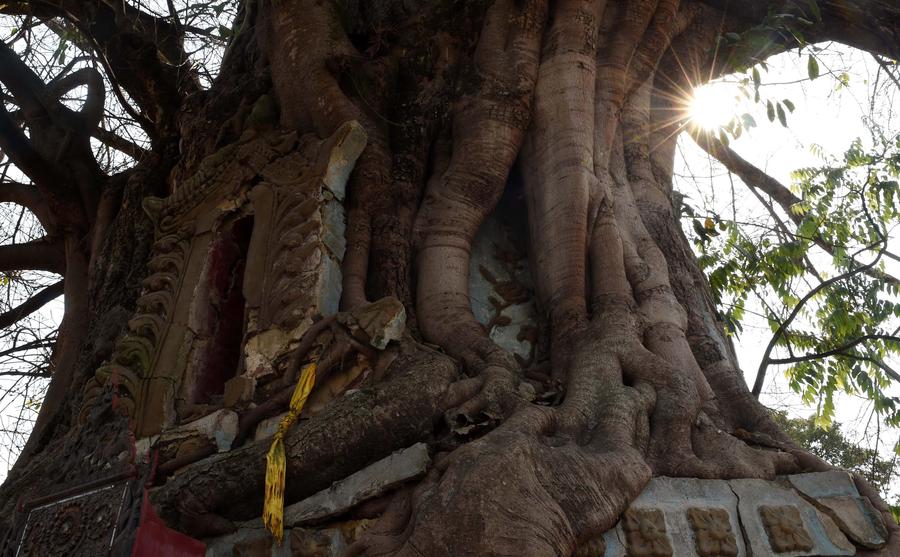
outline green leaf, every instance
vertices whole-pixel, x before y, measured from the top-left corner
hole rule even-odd
[[[792,112],[795,110],[795,106],[793,102],[788,99],[783,99],[782,103],[787,107],[790,112]]]
[[[783,127],[787,127],[786,116],[785,112],[781,104],[782,103],[776,103],[776,109],[778,118]]]
[[[816,79],[819,75],[819,66],[817,61],[814,56],[810,54],[808,57],[808,62],[807,67],[809,78],[812,80]]]
[[[775,111],[774,106],[771,101],[766,100],[766,104],[767,116],[770,122],[774,122],[775,116]]]
[[[760,85],[761,80],[760,75],[758,70],[755,66],[752,70],[752,77],[754,84],[754,85],[757,89]]]
[[[819,6],[816,0],[807,0],[807,4],[808,4],[813,15],[817,21],[822,21],[822,14]]]

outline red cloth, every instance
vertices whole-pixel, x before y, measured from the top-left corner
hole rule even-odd
[[[146,488],[143,494],[140,521],[131,557],[204,557],[206,548],[204,543],[167,527],[155,511],[149,500]]]

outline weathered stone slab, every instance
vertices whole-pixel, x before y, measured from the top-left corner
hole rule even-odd
[[[430,463],[427,447],[424,443],[419,443],[395,453],[333,484],[328,488],[285,508],[284,521],[286,526],[315,523],[341,514],[363,501],[380,495],[401,483],[418,477],[426,472]]]
[[[228,408],[233,408],[242,403],[252,400],[255,389],[256,382],[254,378],[246,375],[242,375],[231,378],[225,383],[223,399],[223,404]]]
[[[625,554],[636,556],[707,557],[743,557],[748,555],[741,533],[738,511],[738,500],[726,481],[660,477],[653,479],[629,508],[615,529],[617,536],[607,547],[605,557],[618,557]]]
[[[604,534],[603,536],[606,548],[605,552],[603,557],[625,557],[627,553],[623,542],[619,539],[616,528]]]
[[[255,430],[254,439],[256,441],[272,437],[275,433],[282,419],[286,416],[287,412],[282,412],[284,413],[260,421]]]
[[[204,540],[207,546],[206,557],[232,557],[236,556],[249,557],[292,557],[291,544],[283,542],[279,544],[265,528],[260,518],[249,523],[244,524],[231,534],[225,536]],[[285,531],[285,538],[289,538],[291,531]]]
[[[346,186],[357,159],[362,152],[367,142],[367,135],[364,129],[359,123],[353,121],[343,126],[342,130],[346,128],[345,133],[330,153],[325,175],[323,179],[323,184],[333,195],[338,201],[343,201],[346,191]]]
[[[136,450],[139,461],[147,462],[151,450],[158,450],[160,462],[165,462],[177,458],[191,460],[190,455],[197,454],[199,458],[213,450],[219,453],[229,451],[238,429],[238,414],[228,409],[220,409],[196,420],[166,431],[161,434],[139,439],[136,443]]]
[[[291,530],[290,538],[291,557],[344,557],[350,545],[358,539],[375,521],[367,519],[349,521],[335,524],[331,527],[322,529],[308,529],[296,527]]]
[[[854,555],[857,550],[840,531],[830,518],[819,512],[795,492],[774,482],[755,479],[739,479],[728,482],[739,500],[738,505],[741,521],[751,554],[755,557],[779,556],[784,557]]]
[[[853,541],[867,548],[878,548],[884,545],[887,539],[887,530],[879,512],[874,508],[868,498],[860,496],[852,479],[848,473],[838,470],[825,472],[793,475],[786,477],[793,487],[812,500],[819,509],[832,518],[841,530]]]
[[[406,323],[406,313],[403,305],[396,297],[385,297],[350,312],[338,314],[338,320],[347,327],[356,338],[380,350],[384,349],[390,341],[402,338]]]
[[[322,528],[285,528],[283,541],[279,544],[265,528],[260,518],[243,523],[234,533],[206,540],[206,557],[343,557],[348,549],[375,521],[371,519],[352,520],[344,522],[334,523]]]
[[[837,470],[831,471],[790,475],[785,477],[793,487],[809,497],[816,498],[839,496],[859,497],[858,492],[849,473]]]
[[[277,361],[290,351],[292,344],[296,344],[313,324],[313,319],[306,317],[292,331],[286,332],[276,328],[266,330],[249,338],[244,346],[245,376],[256,379],[275,372]]]

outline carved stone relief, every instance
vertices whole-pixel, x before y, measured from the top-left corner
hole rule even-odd
[[[665,519],[662,511],[655,509],[629,509],[623,516],[622,525],[627,541],[628,554],[635,557],[670,557],[674,554],[666,529]]]
[[[134,419],[137,436],[145,437],[184,421],[204,415],[223,405],[224,392],[229,384],[233,403],[252,397],[255,376],[273,371],[276,362],[317,316],[335,312],[340,294],[340,263],[343,256],[343,199],[345,182],[367,140],[361,126],[351,121],[325,141],[291,132],[247,130],[238,142],[225,147],[203,160],[195,174],[176,186],[169,198],[148,200],[144,206],[155,222],[156,237],[136,312],[110,358],[86,385],[82,418],[90,412],[107,384],[116,386],[119,411]],[[234,357],[222,353],[224,344],[235,347]],[[243,384],[229,380],[246,371]]]
[[[801,519],[799,509],[794,506],[761,506],[759,510],[762,521],[768,535],[770,545],[776,552],[781,553],[796,551],[807,551],[813,549],[813,542]]]
[[[690,508],[687,512],[688,519],[694,533],[697,553],[702,557],[738,557],[738,548],[735,536],[731,526],[729,513],[725,509],[711,508]]]
[[[310,325],[315,314],[326,316],[337,313],[340,296],[341,273],[340,266],[345,250],[343,201],[345,183],[355,160],[365,145],[365,135],[360,127],[343,127],[324,144],[310,145],[272,163],[260,171],[263,181],[249,192],[256,217],[248,262],[248,272],[244,290],[248,311],[247,341],[244,351],[245,367],[248,376],[255,378],[273,373],[276,362]]]
[[[107,555],[113,543],[129,487],[128,482],[120,482],[86,489],[80,493],[61,497],[57,500],[39,505],[29,511],[24,530],[16,551],[16,556],[77,555]]]

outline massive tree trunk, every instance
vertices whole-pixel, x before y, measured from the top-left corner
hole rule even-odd
[[[109,420],[122,404],[113,381],[91,391],[94,371],[111,353],[107,345],[136,306],[149,255],[153,227],[140,210],[142,199],[175,191],[197,173],[203,159],[235,144],[252,128],[330,138],[355,120],[368,138],[350,177],[341,307],[349,313],[390,295],[405,305],[409,332],[398,345],[372,355],[339,330],[332,333],[346,352],[360,352],[386,370],[380,381],[357,396],[339,398],[287,436],[288,478],[287,502],[300,499],[400,448],[425,439],[438,451],[435,468],[417,486],[396,493],[377,527],[354,546],[356,554],[441,555],[568,555],[609,528],[654,475],[706,478],[760,478],[826,467],[792,445],[749,391],[672,204],[673,156],[691,88],[746,61],[723,45],[723,34],[749,30],[768,10],[799,10],[793,3],[759,2],[745,8],[726,2],[686,0],[502,0],[471,2],[256,1],[246,3],[219,77],[207,92],[166,75],[172,65],[146,76],[99,26],[81,25],[116,66],[136,72],[122,85],[143,109],[155,147],[127,176],[107,177],[100,200],[76,200],[86,215],[58,226],[65,266],[67,308],[53,382],[30,446],[0,492],[5,527],[15,501],[72,477],[71,452],[106,456],[79,460],[78,466],[97,471],[110,462],[128,461],[128,419]],[[469,291],[472,244],[478,230],[510,190],[523,194],[527,208],[527,250],[541,326],[537,357],[527,362],[497,345],[473,314]],[[152,498],[166,522],[195,536],[218,534],[261,512],[267,443],[247,442],[229,452],[157,478]],[[886,2],[820,2],[823,16],[805,31],[808,40],[834,39],[896,58],[900,7]],[[285,409],[289,391],[243,415],[241,431]],[[773,31],[764,55],[790,47],[788,35]],[[274,99],[278,115],[266,123],[263,98]],[[98,17],[72,7],[68,18]],[[894,532],[886,556],[900,544]],[[72,214],[51,204],[53,214]],[[114,438],[114,448],[96,448]]]

